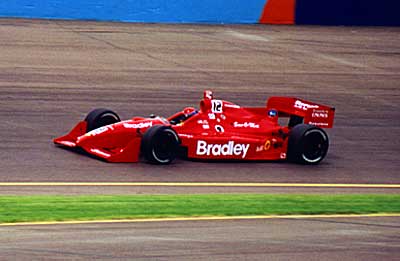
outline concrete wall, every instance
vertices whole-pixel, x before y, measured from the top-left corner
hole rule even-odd
[[[7,17],[42,18],[67,19],[100,20],[115,21],[177,23],[258,23],[262,11],[265,4],[266,0],[161,0],[4,0],[0,2],[0,16]]]
[[[0,4],[0,17],[46,18],[55,19],[71,19],[140,22],[167,23],[256,23],[279,24],[310,24],[333,25],[400,25],[400,0],[2,0]]]

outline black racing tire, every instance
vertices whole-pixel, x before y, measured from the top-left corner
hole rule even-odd
[[[156,164],[160,164],[164,165],[169,164],[175,159],[177,154],[180,142],[179,138],[175,131],[171,127],[162,125],[154,125],[147,130],[144,134],[142,139],[141,148],[142,153],[146,160],[151,163]]]
[[[322,161],[325,157],[327,153],[329,146],[329,141],[328,136],[325,131],[320,128],[313,125],[303,124],[299,124],[292,128],[289,137],[287,155],[288,160],[292,162],[303,164],[315,165]]]
[[[97,108],[99,109],[95,109],[88,113],[88,114],[85,119],[87,123],[87,132],[91,131],[100,127],[101,127],[121,121],[120,118],[117,113],[116,113],[111,110],[102,108]]]

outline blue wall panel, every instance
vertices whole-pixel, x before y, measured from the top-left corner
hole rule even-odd
[[[400,0],[297,0],[296,7],[296,24],[307,24],[330,25],[383,25],[400,26]]]
[[[73,19],[96,20],[121,21],[144,22],[163,22],[178,23],[182,22],[191,23],[257,23],[267,0],[249,0],[245,1],[241,0],[4,0],[0,2],[0,17],[50,18],[59,19]]]

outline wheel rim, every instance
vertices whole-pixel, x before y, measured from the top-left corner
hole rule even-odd
[[[305,161],[310,163],[314,163],[318,162],[322,160],[326,154],[327,148],[327,137],[325,133],[318,129],[312,129],[304,134],[304,143],[302,157]]]
[[[96,127],[100,127],[115,123],[119,121],[119,120],[115,115],[110,113],[106,113],[100,117],[96,123]]]

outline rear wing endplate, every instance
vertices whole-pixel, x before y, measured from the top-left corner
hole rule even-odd
[[[300,99],[292,97],[270,97],[267,102],[267,109],[273,109],[278,110],[279,116],[288,117],[295,116],[303,118],[303,123],[308,124],[314,125],[323,128],[332,128],[333,124],[334,116],[335,112],[335,108]]]

